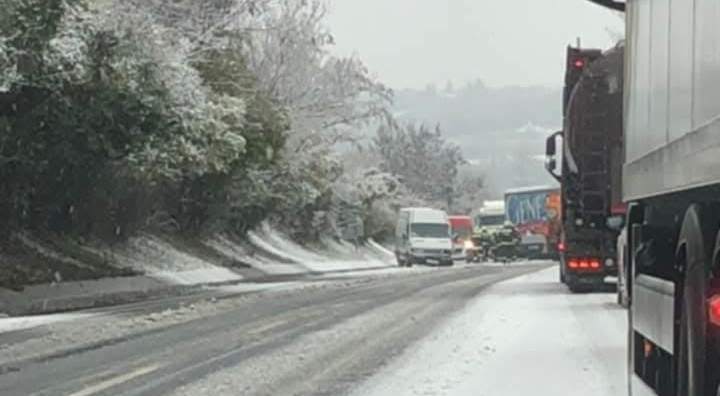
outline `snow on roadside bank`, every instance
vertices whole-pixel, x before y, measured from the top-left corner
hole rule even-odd
[[[249,238],[254,244],[259,242],[261,248],[269,249],[272,254],[276,254],[281,257],[286,258],[295,262],[313,262],[326,260],[327,258],[301,246],[274,229],[267,223],[263,223],[259,229],[248,233]]]
[[[178,272],[212,268],[216,267],[198,257],[182,251],[176,248],[171,244],[154,235],[147,234],[131,238],[128,243],[118,248],[115,248],[110,251],[112,258],[118,265],[136,268],[150,275],[157,273]]]
[[[572,295],[556,281],[558,269],[554,268],[493,286],[465,309],[353,392],[353,396],[391,395],[398,396],[412,395],[507,396],[523,395],[556,396],[574,395],[593,396],[620,395],[625,391],[626,313],[614,303],[614,295],[605,293]]]
[[[222,235],[218,235],[203,242],[205,245],[219,252],[225,256],[247,264],[256,269],[271,275],[288,274],[300,274],[308,270],[288,259],[286,260],[291,262],[281,262],[264,256],[260,254],[249,253],[245,247],[240,245],[227,236]]]
[[[108,251],[95,248],[83,247],[87,250],[92,250],[97,254],[108,256],[118,267],[130,267],[148,276],[170,284],[183,285],[189,285],[238,281],[244,279],[241,275],[229,269],[214,264],[186,251],[181,250],[159,236],[150,234],[144,234],[130,239],[127,244],[112,249]]]
[[[378,249],[372,249],[362,246],[357,247],[347,243],[329,240],[323,241],[326,246],[325,251],[319,252],[301,246],[267,224],[263,224],[259,229],[248,233],[249,241],[260,250],[300,265],[313,272],[342,271],[369,268],[385,267],[394,264],[388,257],[376,253]]]
[[[380,254],[385,256],[387,259],[395,261],[395,253],[391,251],[385,247],[381,245],[372,239],[368,239],[368,246]]]
[[[44,245],[28,237],[26,244],[39,254],[76,267],[100,265],[110,269],[133,268],[132,276],[111,276],[100,273],[90,276],[67,279],[61,272],[56,278],[63,281],[35,284],[16,291],[0,289],[0,314],[4,312],[15,315],[73,310],[91,307],[128,302],[179,292],[186,286],[222,284],[261,279],[275,275],[292,275],[346,272],[390,267],[393,263],[378,250],[364,246],[357,246],[341,241],[327,240],[317,246],[315,250],[301,246],[266,224],[257,231],[249,233],[249,241],[219,235],[200,241],[188,240],[168,235],[144,234],[132,238],[124,244],[110,246],[99,242],[79,244],[67,241],[74,248],[65,256],[63,241],[55,245]]]

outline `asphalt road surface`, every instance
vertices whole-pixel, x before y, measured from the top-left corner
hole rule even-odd
[[[0,335],[0,395],[344,395],[420,394],[429,395],[479,394],[503,396],[514,394],[501,374],[512,370],[512,379],[526,371],[530,379],[542,380],[536,366],[544,361],[585,372],[593,371],[622,354],[622,342],[592,349],[605,338],[590,343],[582,334],[587,329],[576,322],[584,306],[596,305],[604,312],[614,311],[611,294],[570,296],[556,281],[556,269],[547,270],[548,263],[499,266],[464,265],[453,268],[415,269],[310,282],[257,293],[234,295],[224,288],[222,298],[202,296],[203,301],[157,302],[132,309],[121,307],[57,323]],[[617,390],[622,361],[613,362],[612,374],[592,373],[609,378],[599,390],[582,394],[592,395]],[[592,310],[595,324],[604,323],[610,337],[620,334],[619,309],[608,322]],[[471,380],[483,371],[498,384],[482,393],[474,393],[479,385]],[[549,309],[549,323],[537,311],[529,316],[529,310]],[[518,365],[519,359],[528,357],[534,362]],[[563,387],[553,393],[535,393],[561,396]],[[519,338],[497,336],[514,332]],[[552,343],[560,342],[560,348],[552,348]],[[542,308],[544,299],[552,305]]]

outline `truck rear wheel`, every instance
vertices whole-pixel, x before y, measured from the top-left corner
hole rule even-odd
[[[708,321],[707,300],[711,291],[709,285],[711,277],[711,270],[718,257],[717,253],[720,249],[720,234],[714,241],[714,257],[708,257],[706,247],[712,241],[707,241],[707,235],[714,235],[715,230],[710,231],[707,227],[715,227],[715,223],[707,219],[699,206],[693,205],[687,211],[680,234],[678,245],[677,262],[684,270],[684,281],[678,295],[680,311],[679,324],[676,333],[678,337],[678,350],[675,357],[676,363],[676,396],[716,396],[718,391],[717,360],[718,356],[711,338],[712,330]]]
[[[581,283],[574,279],[570,278],[566,278],[566,282],[565,282],[568,287],[569,290],[573,293],[586,293],[591,290],[590,289],[590,288],[587,284]]]

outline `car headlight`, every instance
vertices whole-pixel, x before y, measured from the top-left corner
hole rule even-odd
[[[465,249],[470,249],[474,248],[474,243],[470,240],[468,240],[464,242],[464,245]]]

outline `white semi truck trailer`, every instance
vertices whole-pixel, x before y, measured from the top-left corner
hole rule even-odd
[[[631,395],[719,396],[720,372],[720,0],[590,0],[598,4],[625,11],[626,25],[624,132],[623,198],[629,205],[626,226],[629,235],[625,266],[629,299],[629,391]]]

